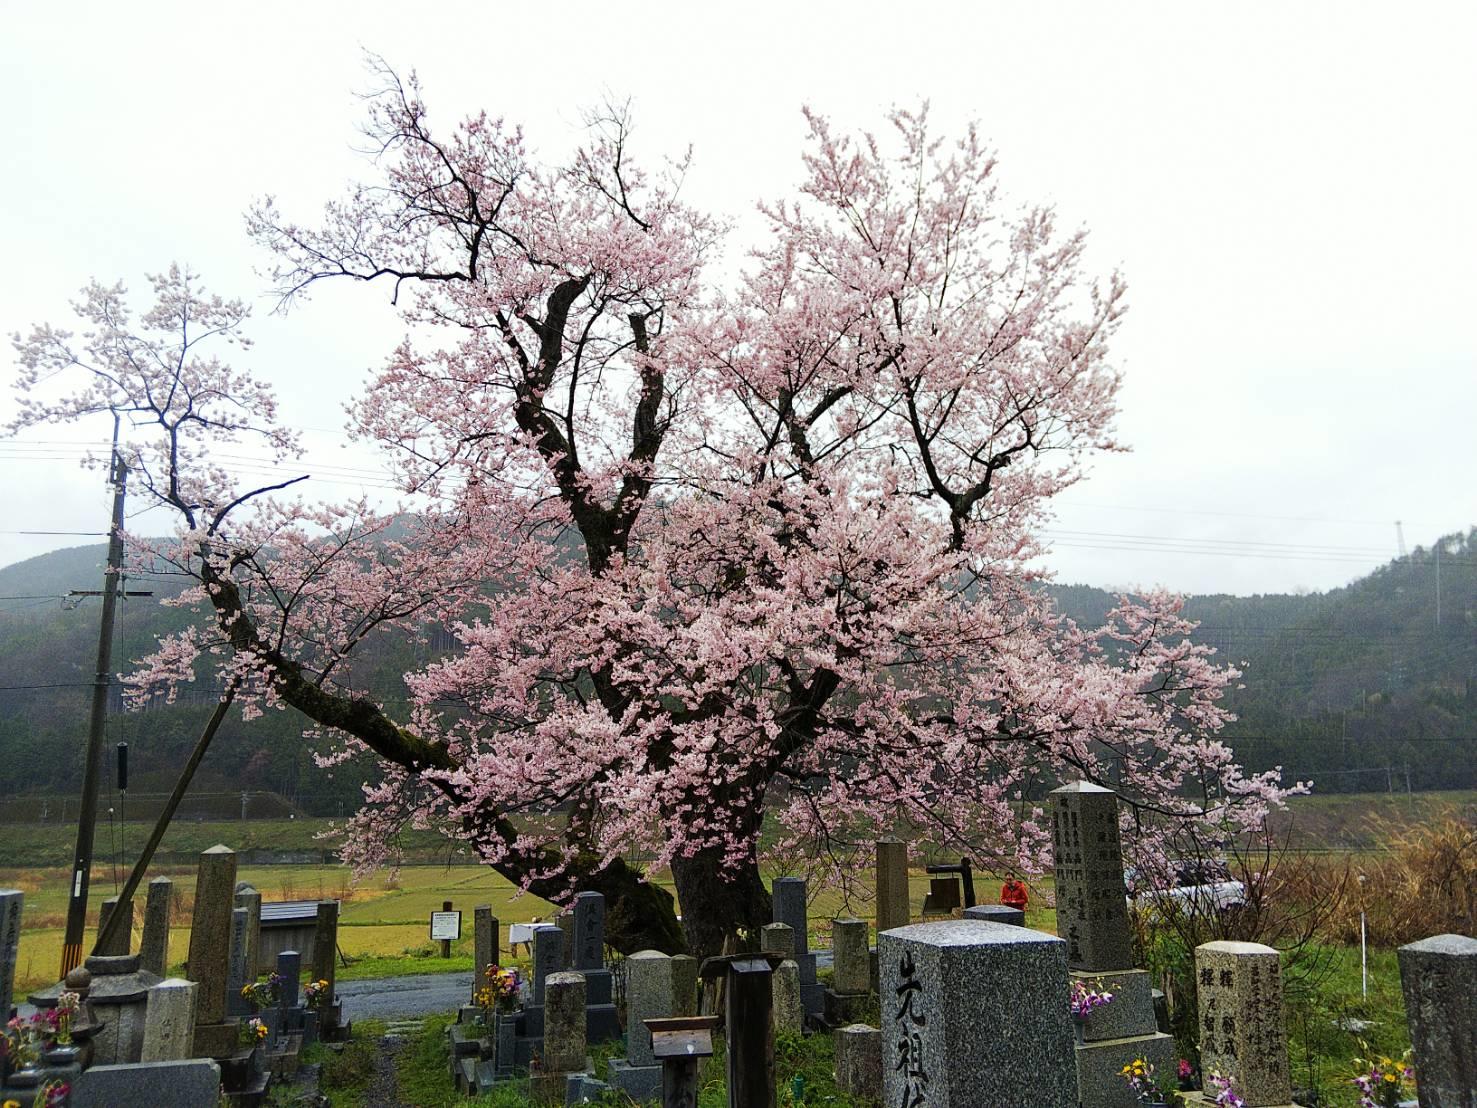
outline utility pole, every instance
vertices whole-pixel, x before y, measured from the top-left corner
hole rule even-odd
[[[102,748],[111,679],[111,645],[114,632],[116,601],[122,573],[124,509],[127,471],[118,450],[119,423],[115,415],[110,480],[114,491],[107,563],[102,594],[102,608],[94,685],[83,774],[83,785],[70,889],[60,977],[64,977],[81,962],[92,863]]]

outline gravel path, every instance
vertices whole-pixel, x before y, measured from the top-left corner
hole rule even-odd
[[[455,1011],[460,1005],[469,1002],[472,975],[468,970],[459,973],[413,975],[337,982],[335,992],[343,1002],[344,1018],[354,1020],[369,1018],[391,1020]]]

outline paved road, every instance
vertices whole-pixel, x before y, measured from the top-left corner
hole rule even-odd
[[[335,991],[342,1001],[344,1017],[350,1020],[369,1018],[380,1019],[395,1019],[455,1011],[459,1005],[469,1002],[472,975],[468,970],[458,973],[413,975],[337,982]]]

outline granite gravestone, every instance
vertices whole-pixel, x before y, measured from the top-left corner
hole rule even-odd
[[[1121,1074],[1125,1065],[1144,1058],[1160,1072],[1171,1073],[1175,1058],[1174,1039],[1158,1030],[1148,971],[1132,968],[1132,946],[1118,826],[1118,796],[1110,790],[1079,782],[1054,791],[1050,797],[1057,874],[1058,930],[1067,940],[1071,976],[1080,987],[1112,994],[1112,1000],[1080,1022],[1081,1040],[1076,1052],[1080,1102],[1086,1108],[1134,1108],[1138,1101]],[[1094,964],[1101,957],[1107,964]]]
[[[656,1097],[661,1091],[661,1067],[653,1055],[651,1036],[645,1025],[647,1019],[670,1018],[673,996],[672,959],[661,951],[647,950],[630,955],[625,961],[627,1013],[626,1026],[626,1059],[611,1059],[609,1066],[610,1084],[639,1103]]]
[[[168,877],[158,877],[151,880],[148,885],[144,913],[144,923],[140,946],[141,968],[162,977],[168,970],[169,943],[173,893],[172,882]]]
[[[119,1108],[123,1106],[167,1105],[171,1108],[217,1108],[220,1096],[220,1068],[212,1061],[197,1058],[185,1061],[163,1062],[126,1065],[95,1065],[85,1071],[73,1082],[68,1102],[70,1108]]]
[[[196,1032],[194,1055],[223,1058],[236,1049],[237,1023],[226,1019],[226,993],[229,968],[231,925],[236,875],[236,854],[226,846],[218,845],[203,852],[199,860],[188,959],[188,977],[197,983]]]
[[[1399,947],[1398,956],[1408,1029],[1413,1049],[1420,1108],[1477,1108],[1477,939],[1446,933]]]
[[[1058,932],[1067,942],[1070,967],[1098,971],[1134,968],[1118,824],[1118,798],[1113,791],[1087,782],[1075,782],[1050,793]]]
[[[552,924],[541,924],[533,928],[533,975],[532,1004],[542,1006],[545,1002],[545,984],[548,977],[564,969],[564,932],[559,926]]]
[[[1218,1072],[1231,1079],[1233,1088],[1249,1108],[1286,1105],[1292,1100],[1287,1043],[1285,1035],[1279,953],[1274,949],[1258,943],[1219,941],[1200,945],[1195,952],[1198,1004],[1201,1027],[1201,1067],[1204,1074]]]
[[[0,890],[0,1022],[8,1021],[13,1001],[14,977],[17,963],[24,895],[21,890]]]
[[[1078,1088],[1068,1001],[1066,943],[1057,937],[1005,925],[966,920],[954,920],[897,927],[878,936],[881,966],[883,1102],[916,1108],[998,1108],[1007,1105],[1029,1105],[1033,1108],[1078,1108]]]
[[[191,1058],[193,1052],[197,987],[196,983],[178,978],[169,978],[148,989],[143,1040],[140,1059],[143,1063],[175,1061]]]
[[[876,841],[876,927],[879,935],[882,931],[909,924],[911,919],[907,845],[901,840],[889,837]]]
[[[612,973],[604,965],[604,933],[606,906],[604,894],[587,890],[576,895],[573,910],[573,938],[574,968],[585,976],[587,1005],[591,1008],[611,1004],[613,995]],[[591,1041],[601,1041],[606,1037],[591,1024],[590,1031]]]
[[[279,952],[277,957],[276,972],[281,979],[278,1006],[284,1013],[288,1010],[299,1006],[301,967],[301,957],[300,952],[293,950]]]

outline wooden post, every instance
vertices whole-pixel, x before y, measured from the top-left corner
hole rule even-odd
[[[728,967],[726,1012],[728,1101],[730,1108],[775,1108],[776,1100],[772,994],[772,971],[769,961],[761,956],[731,961]]]
[[[718,1023],[718,1016],[683,1016],[649,1019],[644,1022],[651,1035],[653,1056],[663,1065],[662,1108],[696,1108],[701,1060],[713,1054],[711,1034]]]
[[[661,1108],[696,1108],[699,1085],[700,1058],[674,1058],[664,1059]]]
[[[441,957],[448,960],[451,956],[451,940],[442,939],[441,942]],[[442,912],[449,912],[453,911],[453,903],[449,900],[443,901]]]

